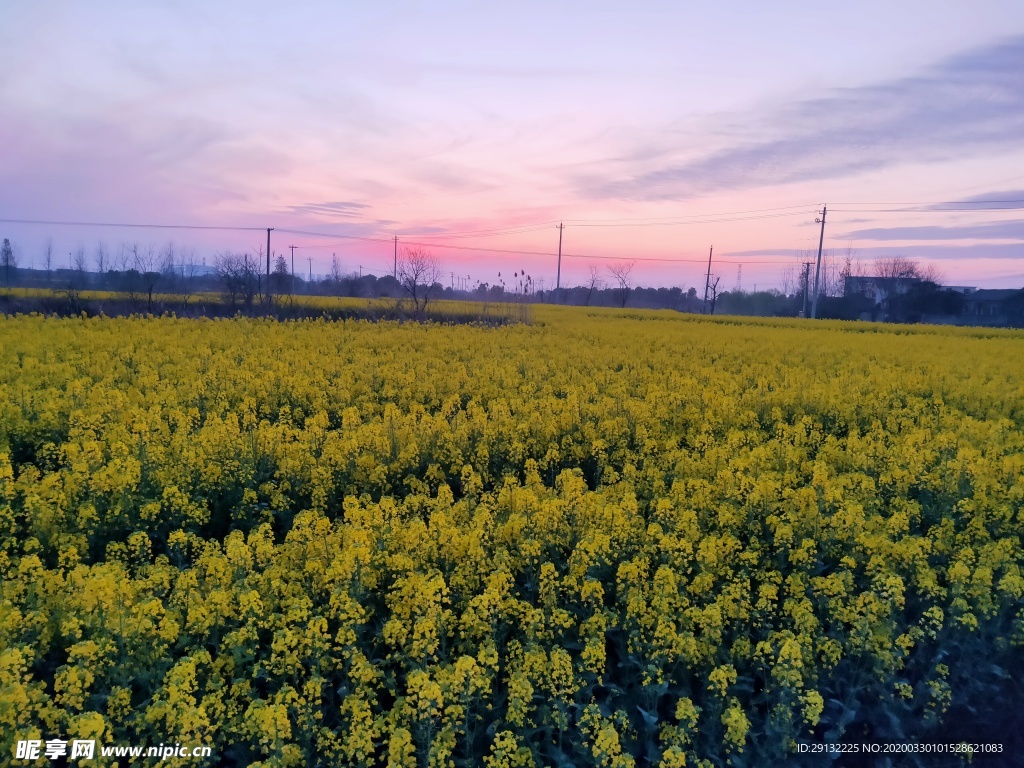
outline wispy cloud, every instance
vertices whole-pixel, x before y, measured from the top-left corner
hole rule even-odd
[[[293,214],[335,218],[355,219],[362,218],[363,212],[372,206],[363,203],[343,201],[312,203],[286,207],[286,211]]]
[[[243,186],[231,183],[234,169],[251,167],[256,158],[264,170],[282,171],[285,162],[279,153],[232,140],[219,126],[199,119],[170,117],[147,123],[121,124],[116,118],[104,115],[77,115],[66,121],[47,120],[45,115],[17,115],[0,125],[0,144],[19,148],[0,165],[0,204],[8,210],[40,218],[75,216],[111,216],[111,210],[125,216],[177,215],[187,207],[186,200],[197,207],[209,207],[211,201],[241,200],[245,195]]]
[[[1003,222],[989,222],[959,226],[908,226],[861,229],[841,234],[837,237],[861,240],[887,240],[898,241],[911,240],[915,241],[928,240],[1017,240],[1024,241],[1024,220]]]
[[[850,250],[851,256],[865,262],[878,258],[898,254],[913,258],[936,260],[950,260],[967,262],[980,259],[1006,259],[1019,260],[1024,258],[1024,244],[992,244],[987,243],[972,245],[941,245],[915,244],[911,245],[855,247]],[[722,257],[743,258],[751,258],[752,262],[758,257],[791,257],[795,259],[806,257],[808,251],[797,249],[786,249],[760,249],[733,251],[721,254]],[[845,257],[846,247],[827,249],[837,255]],[[816,255],[815,247],[812,255]]]
[[[961,201],[953,201],[932,206],[930,207],[935,210],[953,210],[967,208],[985,208],[1012,209],[1021,208],[1024,203],[1024,190],[1005,190],[990,192],[968,197]]]
[[[991,152],[1000,147],[1021,147],[1024,134],[1024,87],[1020,86],[1024,63],[1024,36],[944,60],[921,74],[859,88],[839,89],[817,98],[766,111],[734,116],[730,119],[747,124],[746,136],[734,136],[730,145],[706,155],[679,160],[679,148],[655,139],[661,153],[650,151],[640,169],[624,163],[617,168],[620,177],[610,180],[591,177],[579,179],[580,192],[591,197],[648,200],[685,198],[709,192],[841,177],[912,161],[931,161]],[[661,167],[651,168],[652,160],[660,162]]]

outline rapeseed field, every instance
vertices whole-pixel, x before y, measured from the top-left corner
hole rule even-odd
[[[11,756],[16,740],[49,738],[209,745],[216,763],[267,766],[633,766],[830,764],[801,744],[904,741],[949,729],[1020,671],[1024,631],[1024,333],[690,317],[675,314],[539,307],[530,324],[500,326],[230,319],[6,317],[0,323],[0,753]]]

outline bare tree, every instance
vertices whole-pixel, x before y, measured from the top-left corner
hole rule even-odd
[[[198,275],[199,267],[199,263],[197,254],[194,248],[189,247],[181,250],[179,253],[180,264],[178,266],[180,270],[180,292],[182,304],[187,306],[190,297],[193,291],[195,282]]]
[[[398,260],[397,272],[399,283],[404,291],[412,298],[416,313],[422,313],[426,309],[431,293],[441,277],[441,269],[439,260],[428,249],[421,247],[404,248]]]
[[[86,252],[84,247],[80,245],[73,254],[72,259],[72,268],[82,276],[87,270]]]
[[[266,257],[262,242],[257,246],[255,254],[251,255],[248,253],[244,253],[247,279],[247,289],[255,291],[251,294],[262,304],[265,298],[270,298],[269,288],[264,277],[263,267]],[[251,300],[247,300],[247,305],[251,304]]]
[[[828,297],[835,297],[842,296],[844,291],[842,272],[842,266],[839,257],[833,249],[825,249],[822,254],[822,268],[820,289],[820,295]]]
[[[147,311],[152,312],[153,306],[153,296],[156,287],[166,273],[165,264],[173,261],[173,246],[162,252],[158,252],[153,245],[149,245],[142,249],[134,246],[134,268],[137,272],[143,289],[147,296]]]
[[[242,288],[242,284],[240,264],[240,257],[236,254],[226,252],[217,254],[215,258],[215,267],[219,281],[229,301],[231,308],[235,307]]]
[[[255,301],[262,306],[264,299],[265,288],[263,267],[264,263],[264,252],[261,245],[254,255],[247,253],[243,254],[243,266],[246,279],[244,297],[247,306],[252,307]]]
[[[800,271],[800,277],[798,277],[795,264],[784,268],[782,272],[781,283],[781,290],[784,295],[788,296],[795,295],[802,287],[802,268]]]
[[[919,277],[925,282],[932,283],[938,286],[942,284],[945,278],[941,270],[935,264],[929,264],[925,266],[919,266],[918,271]]]
[[[287,292],[291,295],[292,289],[292,277],[286,260],[282,254],[275,256],[273,272],[271,276],[272,280],[272,286],[274,293],[280,296]]]
[[[633,290],[633,284],[630,276],[632,271],[635,266],[636,261],[629,261],[627,262],[616,262],[609,266],[608,269],[617,285],[615,292],[616,297],[621,307],[625,307]]]
[[[109,262],[110,262],[105,245],[101,240],[97,245],[95,257],[96,268],[101,280],[105,275],[110,265]]]
[[[173,242],[169,242],[159,254],[157,266],[160,276],[161,292],[166,293],[179,293],[180,281],[177,261],[180,255]]]
[[[876,259],[874,263],[875,277],[891,280],[920,278],[920,274],[917,262],[900,254],[887,257]]]
[[[230,305],[233,309],[239,300],[248,308],[252,308],[259,284],[259,259],[247,254],[238,254],[227,252],[217,255],[215,263],[219,279],[229,300]]]
[[[818,289],[819,297],[841,297],[844,293],[844,283],[843,266],[839,256],[834,249],[824,249],[821,254],[821,260],[820,271],[817,270],[816,264],[818,256],[817,250],[805,249],[799,255],[801,263],[811,263],[812,283],[810,290],[811,299],[813,296],[813,274],[818,271]]]
[[[854,276],[855,270],[853,258],[852,247],[848,246],[844,258],[844,264],[841,272],[841,276],[843,283],[843,295],[846,296],[846,289],[850,278]]]
[[[121,289],[130,301],[134,302],[137,298],[142,285],[142,279],[139,269],[139,265],[142,259],[142,253],[138,243],[122,243],[117,259],[118,270],[121,274]]]
[[[69,257],[71,264],[71,271],[66,289],[67,297],[73,307],[77,307],[79,295],[86,282],[86,271],[87,267],[85,247],[79,246],[74,252],[69,253]]]
[[[119,272],[124,273],[131,267],[133,253],[132,248],[138,246],[130,246],[127,242],[122,242],[117,252],[116,256],[111,257],[114,269]]]
[[[715,274],[711,274],[708,279],[707,283],[709,298],[709,314],[713,315],[719,293],[719,284],[722,276]]]
[[[604,284],[603,280],[600,276],[599,269],[594,265],[589,266],[589,277],[586,285],[587,289],[587,293],[585,302],[586,306],[589,306],[594,292],[600,290]]]
[[[902,255],[894,255],[876,259],[874,263],[874,279],[877,286],[881,290],[880,303],[886,311],[888,320],[901,317],[904,303],[903,299],[913,283],[922,280],[920,267],[916,261]]]
[[[8,238],[4,238],[0,250],[0,265],[4,272],[4,279],[5,283],[8,287],[12,285],[12,271],[16,271],[17,267],[17,259],[12,244]]]

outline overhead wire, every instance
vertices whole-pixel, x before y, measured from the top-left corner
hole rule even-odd
[[[962,212],[982,212],[1019,211],[1024,210],[1024,206],[1016,206],[1014,207],[980,208],[901,208],[879,209],[834,208],[829,210],[830,213],[939,213]]]
[[[941,201],[937,202],[840,202],[834,203],[836,205],[853,205],[857,206],[864,205],[887,206],[928,206],[951,205],[975,205],[1003,203],[1024,203],[1024,199],[1015,199],[1005,200],[988,199],[982,200]]]
[[[540,223],[489,229],[446,232],[415,232],[395,233],[400,237],[439,237],[458,238],[491,236],[507,234],[516,234],[524,232],[539,231],[552,227],[556,227],[559,222],[546,222]]]
[[[348,235],[333,233],[323,233],[284,228],[275,228],[275,231],[281,233],[294,234],[313,237],[330,238],[387,243],[393,242],[391,238]]]
[[[353,235],[286,228],[273,228],[276,233],[354,242],[392,244],[396,237],[405,246],[417,246],[509,255],[533,256],[551,258],[557,256],[555,252],[505,248],[495,248],[454,244],[434,241],[512,235],[541,231],[557,224],[552,221],[486,229],[384,236]],[[813,204],[806,204],[728,212],[627,219],[566,219],[561,222],[572,228],[616,227],[677,226],[759,220],[809,215],[807,210]],[[928,213],[1010,211],[1024,210],[1024,199],[885,203],[881,202],[842,202],[834,205],[852,207],[831,209],[829,213]],[[0,223],[38,225],[188,230],[264,232],[266,227],[180,224],[78,221],[1,218]],[[705,258],[629,257],[562,253],[565,258],[670,263],[705,263]],[[791,263],[791,261],[733,260],[717,259],[715,263],[762,265]],[[306,243],[295,248],[325,248],[331,246]],[[875,208],[864,208],[858,206],[891,206]],[[970,206],[961,208],[952,208],[947,206]],[[1015,207],[990,207],[994,205]]]

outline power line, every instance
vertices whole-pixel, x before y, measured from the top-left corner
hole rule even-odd
[[[477,252],[488,252],[518,255],[553,256],[554,254],[541,252],[504,249],[486,248],[454,245],[439,243],[430,243],[414,241],[402,241],[409,245],[417,245],[427,247],[437,247],[460,250],[467,250]],[[278,231],[315,237],[319,237],[331,239],[335,238],[392,244],[392,238],[385,239],[322,233],[283,229]],[[308,247],[319,247],[317,246],[304,246]]]
[[[755,220],[806,215],[807,204],[798,205],[711,214],[696,214],[689,216],[639,218],[635,219],[590,219],[564,220],[572,227],[628,227],[665,226]],[[551,222],[485,229],[411,235],[425,239],[407,241],[409,245],[443,249],[519,256],[554,257],[555,253],[509,248],[495,248],[460,245],[448,242],[433,242],[435,238],[447,240],[475,237],[497,237],[545,230]],[[865,209],[861,208],[833,209],[834,213],[932,213],[1022,210],[1024,206],[1010,208],[989,206],[1024,204],[1024,199],[1002,200],[919,202],[915,203],[840,203],[849,206],[913,206],[917,207]],[[0,219],[0,223],[62,226],[257,232],[267,228],[231,226],[21,219]],[[393,243],[397,254],[397,236],[363,236],[294,229],[278,229],[277,231],[306,237],[350,241],[354,243]],[[686,264],[703,263],[703,259],[664,257],[630,257],[561,253],[565,258]],[[724,264],[742,264],[761,265],[790,264],[792,261],[720,260]],[[309,244],[293,246],[302,249],[324,248],[330,245]],[[972,206],[959,208],[941,206]],[[267,254],[269,262],[270,249],[268,244]]]
[[[961,212],[1003,212],[1024,210],[1024,206],[1018,206],[1014,207],[980,208],[903,208],[881,209],[834,209],[833,212],[858,213],[938,213]]]
[[[565,224],[581,227],[614,226],[665,226],[700,223],[712,223],[804,215],[799,209],[815,208],[815,204],[807,203],[798,205],[725,212],[695,214],[687,216],[651,217],[612,219],[564,219]],[[894,203],[880,202],[844,202],[837,205],[860,206],[866,205],[883,206],[907,206],[920,207],[926,212],[1006,210],[1018,210],[1014,208],[986,208],[978,206],[998,204],[1024,204],[1024,199],[1008,200],[909,202]],[[502,228],[433,233],[407,233],[416,237],[470,237],[540,231],[558,222],[550,221]],[[963,205],[972,207],[962,209],[942,208],[937,206]],[[903,212],[886,209],[878,212]]]
[[[358,240],[372,242],[383,242],[390,243],[392,238],[372,237],[348,235],[332,233],[323,233],[281,228],[276,231],[293,234],[303,235],[313,237],[332,238]]]
[[[300,250],[327,249],[335,249],[339,247],[362,247],[363,243],[356,241],[358,242],[340,243],[325,243],[317,244],[311,243],[296,245],[295,247]],[[383,241],[389,243],[392,241]]]
[[[1024,199],[1013,199],[1011,200],[978,200],[927,202],[841,202],[836,205],[857,205],[902,206],[951,205],[965,205],[1003,203],[1024,203]]]
[[[482,248],[467,246],[450,245],[441,243],[427,243],[412,241],[402,241],[410,245],[419,245],[427,247],[446,248],[478,252],[547,257],[557,257],[557,252],[526,251],[506,249]],[[704,259],[687,259],[660,257],[636,257],[606,256],[590,254],[572,254],[562,252],[562,258],[628,261],[639,261],[677,263],[704,263]],[[750,265],[765,264],[791,264],[793,260],[777,261],[748,260],[744,261],[730,260],[719,260],[724,264],[746,264]],[[336,247],[329,244],[296,245],[297,249],[319,249]],[[392,241],[375,241],[373,242],[392,242]],[[334,235],[323,235],[328,238]]]
[[[426,238],[438,237],[453,238],[468,238],[510,234],[518,234],[544,230],[558,222],[547,222],[536,224],[526,224],[518,226],[480,230],[476,230],[445,232],[431,232],[427,233],[405,232],[404,236]]]
[[[402,241],[409,245],[471,251],[477,252],[546,257],[557,257],[557,253],[547,252],[465,246],[441,243],[429,243],[414,241]],[[576,254],[562,253],[563,258],[599,259],[604,260],[661,262],[674,263],[703,263],[703,260],[656,257],[638,257],[604,256],[585,254]],[[373,242],[382,242],[392,243],[391,239],[385,240],[373,238],[305,232],[282,229],[278,231],[328,238],[358,239]],[[789,264],[791,261],[751,261],[724,261],[720,263],[775,264]],[[315,248],[328,246],[310,245],[297,247]]]

